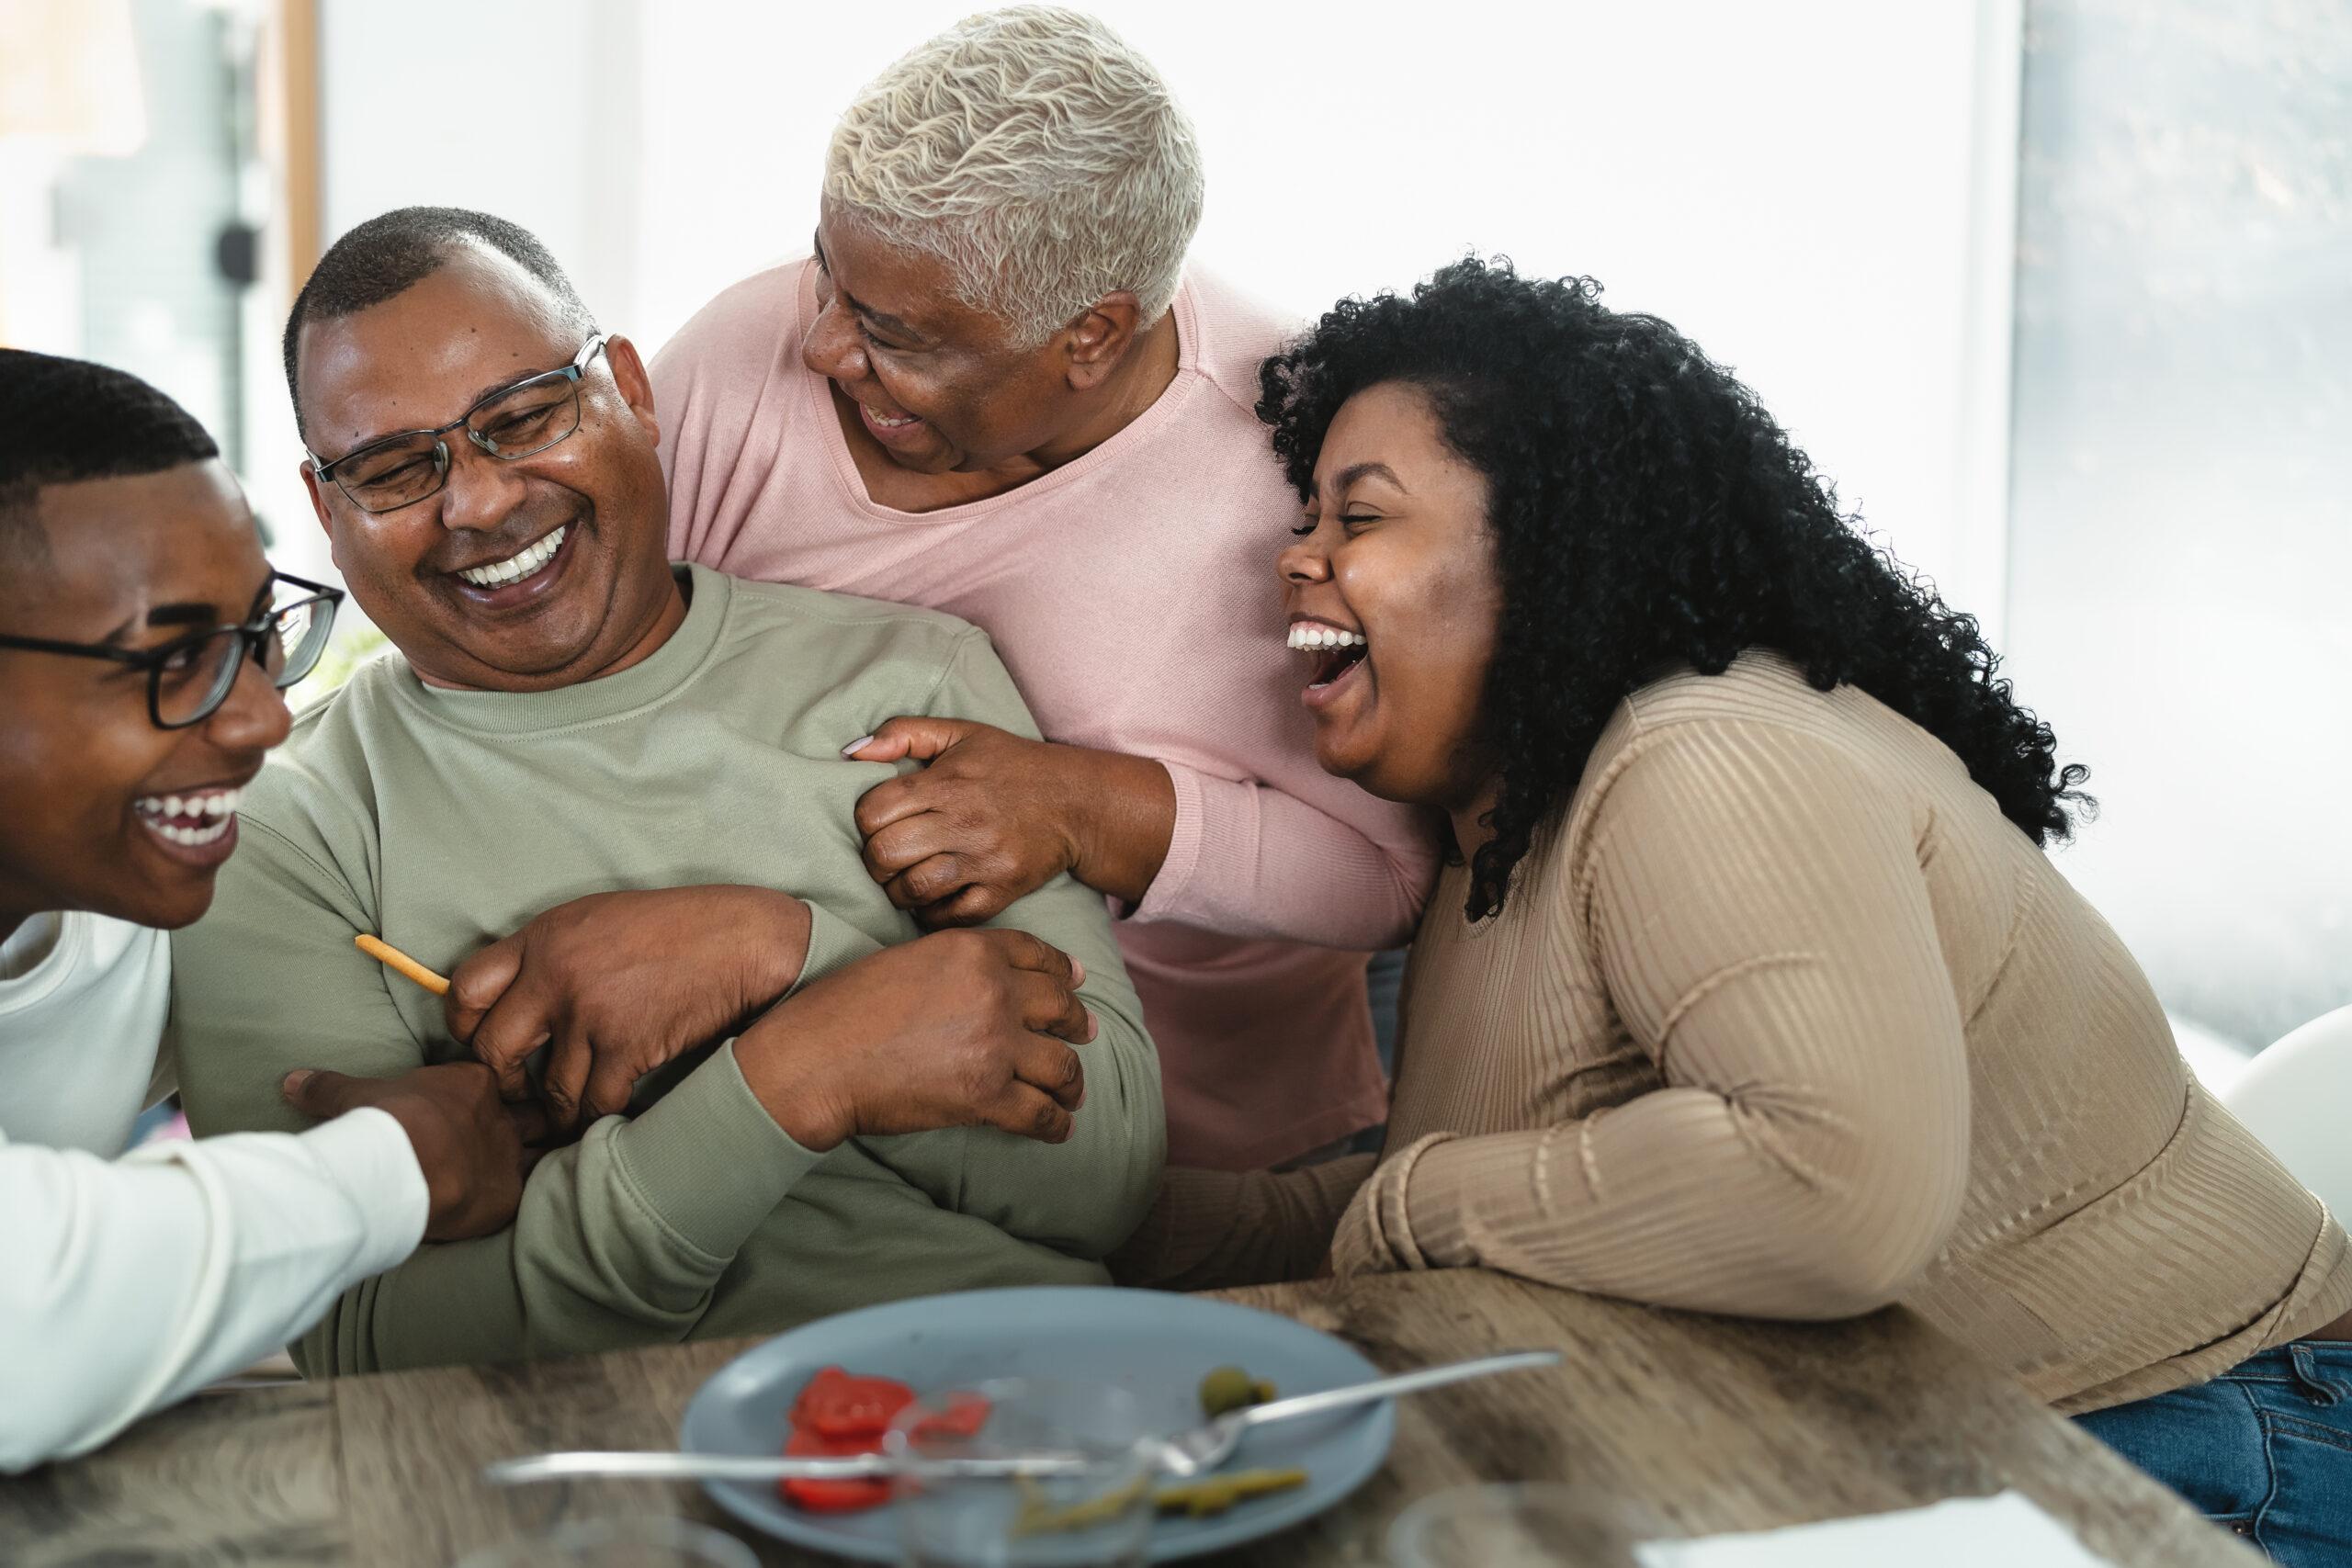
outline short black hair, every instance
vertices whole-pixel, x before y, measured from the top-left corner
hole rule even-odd
[[[312,319],[341,319],[396,297],[444,266],[459,248],[471,243],[485,245],[514,262],[544,287],[561,310],[585,332],[594,331],[594,316],[556,259],[537,238],[517,225],[491,214],[457,208],[418,206],[394,209],[362,222],[342,235],[323,255],[298,294],[285,327],[282,344],[284,367],[299,425],[301,420],[297,351],[302,327]]]
[[[202,425],[173,399],[136,376],[99,364],[23,350],[0,348],[0,561],[12,576],[46,567],[49,557],[36,513],[39,491],[47,485],[153,473],[219,457],[218,446]]]

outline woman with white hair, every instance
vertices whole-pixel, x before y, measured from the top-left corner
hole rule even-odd
[[[673,511],[672,553],[729,572],[940,608],[985,628],[1028,700],[1045,740],[975,725],[885,716],[846,750],[860,761],[927,765],[876,785],[856,813],[869,867],[897,902],[930,924],[976,923],[1064,873],[1108,896],[1121,915],[1122,950],[1162,1055],[1171,1163],[1239,1170],[1297,1159],[1384,1120],[1386,1098],[1366,1001],[1364,953],[1401,942],[1416,921],[1436,867],[1432,837],[1419,818],[1319,772],[1286,647],[1363,639],[1337,626],[1288,627],[1262,573],[1297,513],[1254,414],[1259,364],[1284,336],[1284,322],[1183,262],[1202,209],[1203,175],[1192,130],[1151,65],[1091,16],[1031,5],[972,17],[907,54],[852,103],[830,144],[815,256],[752,276],[705,307],[653,364]]]

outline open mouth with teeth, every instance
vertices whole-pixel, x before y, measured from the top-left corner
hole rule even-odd
[[[493,591],[527,581],[547,570],[560,551],[571,532],[570,525],[560,526],[506,559],[459,570],[454,574],[464,581],[480,589]]]
[[[1363,634],[1314,622],[1299,622],[1291,626],[1287,645],[1294,650],[1308,653],[1315,662],[1309,691],[1332,686],[1368,656],[1368,642]]]
[[[183,851],[197,852],[199,858],[210,858],[205,852],[222,852],[234,830],[241,790],[234,788],[211,788],[186,795],[144,795],[134,800],[132,808],[141,823],[159,839]]]
[[[870,434],[886,444],[901,444],[922,430],[927,423],[920,416],[890,412],[861,400],[853,400],[856,404],[859,417]]]

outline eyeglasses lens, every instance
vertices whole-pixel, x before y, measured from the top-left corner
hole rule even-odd
[[[476,409],[466,423],[478,444],[497,457],[508,458],[526,457],[551,446],[577,431],[580,415],[577,384],[571,377],[560,371],[525,382]]]
[[[370,512],[388,511],[423,499],[442,486],[448,461],[447,450],[436,437],[418,435],[376,447],[352,456],[334,468],[334,478],[355,503]]]
[[[242,632],[228,628],[177,649],[153,673],[155,715],[167,728],[193,724],[218,706],[234,682],[245,644]]]

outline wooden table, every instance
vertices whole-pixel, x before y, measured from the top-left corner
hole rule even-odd
[[[1350,1501],[1300,1529],[1216,1560],[1238,1568],[1383,1563],[1385,1532],[1404,1505],[1430,1491],[1469,1480],[1584,1479],[1645,1504],[1688,1534],[1749,1529],[1880,1511],[2013,1487],[2026,1493],[2119,1566],[2259,1564],[2261,1558],[1905,1312],[1826,1326],[1743,1323],[1645,1309],[1464,1270],[1235,1291],[1227,1298],[1281,1312],[1349,1340],[1385,1370],[1511,1347],[1558,1346],[1565,1367],[1422,1394],[1402,1404],[1391,1461]],[[475,1549],[568,1518],[652,1510],[735,1528],[694,1487],[585,1482],[500,1492],[476,1479],[483,1461],[548,1449],[671,1447],[684,1405],[704,1380],[749,1341],[686,1345],[513,1367],[424,1371],[201,1398],[139,1427],[101,1454],[0,1483],[0,1561],[15,1568],[130,1568],[134,1563],[359,1563],[370,1568],[445,1568]],[[773,1565],[825,1561],[741,1531]]]

